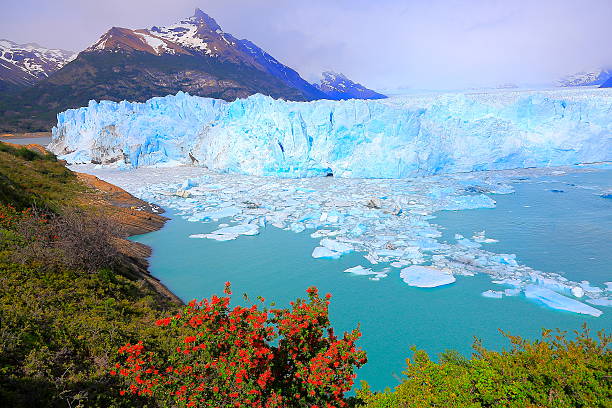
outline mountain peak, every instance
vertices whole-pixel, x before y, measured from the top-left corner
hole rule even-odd
[[[193,16],[191,18],[199,23],[202,23],[206,26],[212,31],[222,30],[221,29],[221,28],[215,20],[199,8],[196,8]]]
[[[329,70],[323,72],[320,84],[314,84],[318,89],[326,94],[333,99],[382,99],[387,97],[370,89],[369,89],[358,83],[352,81],[343,74]]]

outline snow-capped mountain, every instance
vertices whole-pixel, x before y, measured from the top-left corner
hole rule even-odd
[[[369,89],[358,83],[353,82],[344,75],[331,71],[327,71],[322,73],[322,78],[319,84],[314,84],[318,89],[326,94],[329,98],[338,100],[349,99],[383,99],[387,97],[384,95]]]
[[[45,78],[62,67],[75,56],[74,52],[58,49],[49,49],[34,43],[22,44],[18,44],[12,41],[4,39],[0,39],[0,91],[12,88],[17,88],[31,85]]]
[[[329,99],[328,95],[321,91],[315,86],[305,80],[294,70],[282,64],[269,54],[250,41],[245,39],[239,41],[244,47],[261,65],[265,67],[266,71],[272,75],[282,80],[286,83],[300,90],[310,99]]]
[[[576,86],[592,86],[601,85],[605,82],[612,77],[612,69],[608,69],[596,68],[598,69],[587,70],[572,74],[567,76],[563,78],[558,81],[559,86],[567,87]]]
[[[292,89],[278,92],[274,96],[300,100],[308,100],[325,98],[324,94],[302,78],[297,72],[281,63],[249,40],[236,38],[232,35],[223,31],[215,20],[199,9],[196,9],[195,14],[191,17],[169,26],[135,30],[115,27],[108,31],[94,44],[85,50],[86,53],[100,53],[111,52],[136,53],[141,52],[159,56],[176,56],[204,58],[209,62],[242,65],[270,75]],[[259,89],[249,89],[239,93],[221,96],[224,100],[247,96],[257,92],[268,94],[275,94],[263,87]],[[216,72],[218,76],[223,76],[223,72]]]
[[[326,95],[307,82],[294,70],[284,65],[248,40],[240,40],[222,30],[215,20],[197,8],[194,15],[170,26],[133,29],[114,27],[105,33],[92,45],[78,54],[76,58],[53,75],[10,100],[0,101],[0,120],[0,130],[4,125],[6,130],[22,130],[47,129],[54,124],[56,114],[61,111],[87,105],[90,100],[118,100],[144,101],[156,96],[164,96],[182,91],[195,95],[230,100],[258,93],[288,100],[302,101],[326,98]],[[7,123],[13,123],[9,129]]]

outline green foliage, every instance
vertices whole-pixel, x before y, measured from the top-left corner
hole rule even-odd
[[[75,175],[56,159],[53,154],[43,155],[24,148],[19,149],[0,142],[0,204],[12,205],[19,209],[35,206],[41,208],[56,210],[61,206],[72,204],[76,194],[85,191],[84,187],[77,182]]]
[[[413,359],[408,359],[404,380],[393,392],[371,393],[366,383],[358,395],[365,401],[365,407],[546,407],[554,408],[575,407],[612,407],[612,390],[610,380],[612,372],[612,357],[610,351],[610,336],[601,331],[596,338],[592,337],[585,326],[582,331],[576,332],[576,337],[570,340],[564,332],[544,330],[540,340],[529,341],[517,336],[503,335],[511,341],[511,350],[500,352],[488,350],[477,341],[474,345],[475,354],[469,361],[454,352],[442,354],[438,363],[432,361],[424,350],[414,350]]]
[[[51,270],[42,265],[21,265],[0,260],[0,362],[0,406],[22,407],[33,406],[43,407],[68,406],[133,406],[138,404],[138,398],[127,400],[119,397],[119,390],[126,385],[107,373],[117,361],[117,345],[146,336],[154,345],[164,343],[161,331],[153,324],[164,306],[151,290],[140,284],[117,274],[110,277],[108,271],[96,275],[67,270]]]
[[[88,233],[94,229],[99,232],[99,218],[90,209],[74,208],[74,203],[86,189],[79,184],[74,174],[51,157],[23,154],[21,150],[0,143],[0,407],[117,407],[152,406],[137,397],[127,399],[119,396],[119,390],[127,386],[121,379],[110,375],[109,370],[118,361],[117,346],[144,337],[149,339],[153,347],[165,347],[166,336],[154,323],[162,313],[168,313],[176,308],[146,284],[122,274],[122,266],[104,267],[101,260],[96,268],[88,268],[95,248],[108,248],[111,235]],[[111,259],[97,256],[98,260]]]

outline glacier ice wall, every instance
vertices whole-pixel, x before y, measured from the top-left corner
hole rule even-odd
[[[122,166],[197,164],[222,172],[297,177],[332,174],[338,177],[393,178],[430,174],[532,167],[542,167],[612,160],[612,89],[587,89],[589,90],[510,91],[475,94],[452,94],[404,97],[373,101],[368,100],[289,102],[260,95],[229,102],[183,94],[152,99],[144,103],[93,101],[86,107],[59,113],[50,149],[70,163],[115,163]]]

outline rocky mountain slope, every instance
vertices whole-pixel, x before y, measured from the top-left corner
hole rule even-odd
[[[170,26],[136,30],[116,27],[111,28],[94,44],[82,52],[72,61],[47,79],[15,96],[0,101],[0,130],[6,131],[47,129],[54,124],[56,114],[66,109],[87,105],[89,100],[120,100],[143,101],[156,96],[163,96],[183,91],[196,95],[231,100],[259,93],[278,98],[301,101],[323,98],[325,95],[300,77],[298,73],[282,64],[251,42],[237,39],[230,34],[224,32],[214,19],[198,9],[193,16]]]
[[[344,75],[331,71],[327,71],[322,74],[323,76],[319,84],[314,85],[331,99],[341,100],[346,99],[384,99],[386,96],[375,91],[369,89],[358,83],[356,83],[349,79]]]
[[[74,52],[58,49],[49,49],[34,43],[22,44],[18,44],[12,41],[4,39],[0,39],[0,92],[4,92],[32,85],[47,77],[62,67],[74,57]]]
[[[601,85],[607,81],[608,79],[612,78],[612,69],[604,69],[598,68],[596,69],[588,70],[569,75],[563,78],[558,81],[559,86],[565,87],[578,86],[592,86]]]

